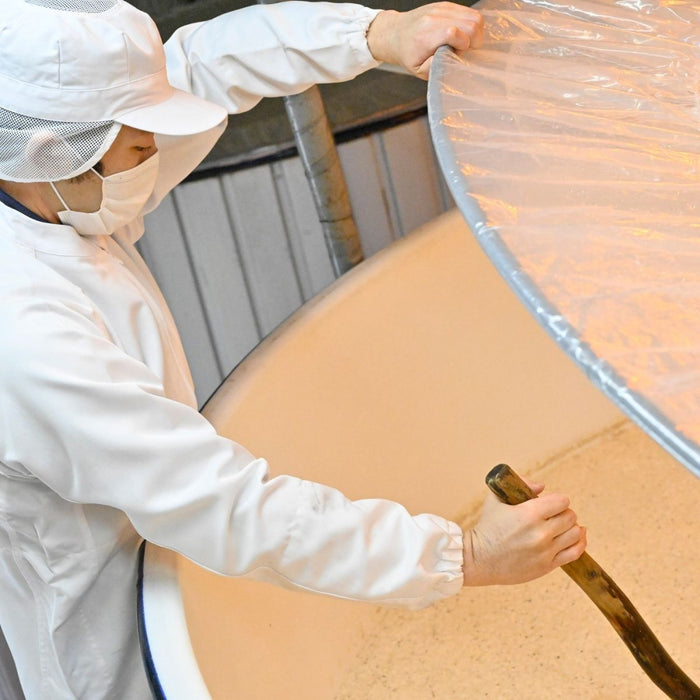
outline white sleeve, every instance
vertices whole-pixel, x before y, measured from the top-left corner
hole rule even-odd
[[[177,30],[165,44],[169,80],[173,86],[222,105],[232,114],[251,109],[261,98],[295,94],[314,84],[347,80],[378,64],[369,51],[365,35],[369,25],[379,11],[348,3],[291,1],[267,5],[255,5],[236,10],[204,22],[185,26]]]
[[[269,478],[267,463],[221,435],[194,409],[165,397],[160,380],[144,365],[124,353],[110,341],[89,303],[76,292],[58,301],[19,299],[1,312],[7,333],[0,347],[0,459],[21,478],[38,478],[68,501],[109,506],[124,511],[143,538],[179,552],[211,570],[230,575],[244,575],[341,597],[419,608],[459,590],[462,582],[462,538],[459,526],[434,515],[411,516],[401,505],[385,500],[349,501],[337,490],[289,476]]]

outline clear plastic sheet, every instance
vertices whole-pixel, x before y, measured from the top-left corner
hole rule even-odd
[[[614,2],[575,0],[569,4],[543,0],[486,0],[477,6],[485,16],[486,36],[483,48],[460,55],[441,48],[432,66],[428,92],[429,116],[438,158],[458,206],[488,255],[528,308],[596,384],[653,437],[696,474],[700,476],[700,5],[682,0],[621,0]]]

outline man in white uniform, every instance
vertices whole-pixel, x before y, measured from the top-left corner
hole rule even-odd
[[[349,501],[332,488],[289,477],[268,478],[267,464],[216,432],[198,412],[187,364],[168,308],[133,244],[143,233],[143,217],[204,158],[224,129],[227,114],[249,109],[264,96],[291,94],[314,83],[344,80],[388,60],[424,77],[439,44],[465,49],[481,35],[481,19],[475,10],[443,2],[404,13],[374,11],[357,5],[295,2],[245,8],[177,31],[164,48],[151,19],[121,0],[2,0],[0,11],[0,586],[0,620],[28,699],[119,698],[139,700],[150,696],[139,654],[135,617],[137,551],[144,537],[225,575],[242,575],[342,597],[417,608],[457,592],[461,586],[527,581],[581,555],[586,537],[564,495],[551,494],[519,507],[503,506],[490,497],[478,526],[465,537],[457,525],[435,515],[411,516],[397,503],[380,500]]]

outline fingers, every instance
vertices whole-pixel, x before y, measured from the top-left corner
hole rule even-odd
[[[465,50],[481,43],[483,36],[483,19],[480,13],[474,9],[450,2],[438,2],[421,6],[406,12],[399,12],[388,10],[380,12],[370,25],[367,35],[368,45],[371,53],[377,60],[395,64],[403,67],[418,77],[427,78],[432,58],[438,47],[446,44],[457,50]]]
[[[545,560],[550,559],[551,563],[548,569],[552,570],[556,568],[579,558],[587,546],[586,528],[578,525],[576,513],[568,507],[570,498],[562,494],[548,494],[520,505],[530,505],[533,509],[532,515],[536,518],[532,523],[532,531],[534,540],[539,542],[539,549]],[[537,518],[541,519],[538,527]]]
[[[404,45],[401,59],[406,63],[406,67],[419,77],[428,78],[428,72],[426,66],[439,47],[446,45],[457,51],[464,51],[482,44],[483,38],[483,19],[477,14],[473,17],[459,18],[437,14],[424,15],[416,29],[413,41]]]
[[[572,529],[573,527],[577,525],[577,515],[570,509],[568,509],[548,519],[549,532],[551,533],[552,537],[557,537]]]
[[[478,48],[483,42],[483,21],[480,15],[474,19],[466,19],[454,24],[444,23],[444,38],[438,45],[446,44],[456,50],[466,50],[470,48]]]
[[[554,542],[557,552],[576,543],[580,540],[582,533],[585,529],[578,525],[576,513],[568,507],[570,502],[568,497],[562,494],[549,494],[527,502],[538,506],[538,516],[544,519],[542,534]]]
[[[575,560],[579,558],[584,551],[587,545],[586,528],[578,524],[576,513],[568,507],[547,519],[547,525],[550,535],[553,555],[552,568],[558,567]],[[569,499],[565,496],[561,497],[557,494],[559,504],[568,503]],[[553,508],[556,502],[552,504]]]
[[[587,532],[585,527],[577,525],[573,528],[556,539],[555,542],[558,547],[562,547],[553,558],[553,566],[558,567],[576,560],[583,554],[587,546]]]
[[[435,53],[440,46],[446,45],[456,50],[465,51],[471,47],[471,37],[467,34],[460,31],[453,27],[438,35],[424,39],[424,45],[414,53],[419,58],[428,57],[419,65],[413,65],[410,60],[406,68],[417,77],[427,81],[429,75],[430,68]]]
[[[542,495],[514,506],[504,504],[492,493],[488,493],[478,522],[465,538],[464,585],[521,583],[541,576],[580,557],[587,545],[586,529],[578,524],[576,514],[569,506],[569,496],[556,493]],[[530,482],[528,486],[536,493],[541,493],[544,485]]]
[[[560,514],[569,508],[570,500],[566,495],[557,493],[543,494],[537,498],[527,502],[537,512],[539,516],[548,519]]]

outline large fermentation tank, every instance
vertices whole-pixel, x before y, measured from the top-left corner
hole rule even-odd
[[[403,239],[344,276],[325,293],[306,305],[235,370],[206,406],[205,413],[219,431],[269,460],[273,474],[290,473],[337,486],[351,498],[386,497],[402,502],[413,512],[435,512],[468,524],[485,496],[484,475],[493,464],[506,461],[523,473],[538,475],[552,488],[568,492],[589,532],[589,551],[610,571],[685,671],[698,677],[700,666],[696,643],[700,609],[691,587],[699,563],[691,542],[700,482],[621,415],[534,321],[488,262],[458,213],[451,212]],[[523,586],[464,590],[456,597],[421,612],[396,611],[215,575],[172,553],[147,546],[144,596],[149,648],[165,697],[262,698],[480,698],[656,698],[661,696],[590,601],[560,571]]]

